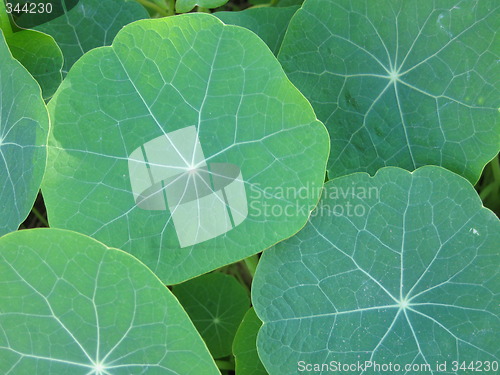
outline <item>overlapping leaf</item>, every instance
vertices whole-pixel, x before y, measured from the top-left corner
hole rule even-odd
[[[254,32],[268,45],[271,50],[276,55],[278,52],[290,20],[297,10],[298,6],[281,8],[267,7],[253,8],[238,12],[232,11],[214,13],[214,15],[227,24],[235,25],[244,27]]]
[[[147,264],[166,284],[173,284],[259,252],[296,233],[306,222],[319,197],[329,145],[325,128],[316,118],[310,105],[286,77],[275,57],[256,35],[240,27],[227,26],[214,17],[206,14],[191,14],[156,20],[139,21],[124,28],[117,36],[112,46],[91,51],[74,66],[48,106],[54,122],[50,138],[49,165],[43,188],[51,226],[77,230],[132,253]]]
[[[308,0],[291,20],[279,57],[290,78],[311,102],[318,116],[331,132],[332,150],[329,163],[329,176],[339,176],[359,171],[375,173],[379,168],[390,165],[412,170],[420,166],[429,164],[440,165],[462,175],[473,183],[477,181],[485,164],[498,153],[500,146],[499,98],[498,77],[500,73],[498,61],[498,36],[499,3],[494,0],[469,1],[455,0],[434,1]]]
[[[146,10],[137,2],[129,0],[80,0],[73,8],[63,15],[50,21],[37,26],[36,29],[52,36],[59,45],[64,55],[64,63],[63,72],[66,73],[73,64],[86,52],[94,48],[111,44],[118,31],[124,26],[134,21],[148,17]]]
[[[36,229],[16,232],[0,238],[0,373],[5,374],[31,374],[36,375],[87,374],[102,375],[123,373],[132,374],[215,374],[219,373],[205,345],[181,306],[165,286],[142,264],[127,253],[109,248],[90,238],[73,232],[51,229]]]
[[[500,329],[500,276],[499,263],[500,223],[493,213],[483,207],[472,186],[464,179],[440,167],[421,167],[412,173],[392,167],[382,169],[373,177],[360,173],[332,180],[326,184],[322,199],[304,229],[296,235],[263,254],[253,283],[252,298],[257,313],[264,323],[258,337],[259,354],[270,374],[292,374],[313,364],[331,366],[329,371],[338,371],[339,363],[356,366],[347,371],[351,374],[381,374],[401,372],[396,370],[368,368],[364,371],[355,365],[367,361],[381,365],[399,365],[402,373],[443,372],[436,370],[436,363],[448,362],[446,374],[462,374],[461,370],[452,370],[452,361],[470,363],[499,361],[500,351],[497,338]],[[408,372],[407,365],[425,366]],[[431,370],[423,370],[429,365]]]
[[[248,293],[243,286],[232,276],[217,272],[198,277],[173,287],[172,291],[188,314],[207,345],[214,358],[220,358],[231,354],[231,346],[237,330],[250,304]]]
[[[3,32],[7,43],[12,54],[30,73],[37,81],[41,87],[44,100],[51,97],[61,82],[62,78],[61,70],[63,63],[63,59],[62,52],[53,38],[49,35],[33,30],[19,30],[12,26],[7,11],[3,2],[0,2],[0,28]]]
[[[235,357],[236,366],[235,367],[235,373],[239,375],[267,375],[267,373],[259,358],[256,345],[258,332],[262,324],[252,307],[246,313],[235,336],[233,344],[233,353]]]
[[[177,0],[175,5],[176,7],[176,11],[180,13],[185,13],[190,11],[197,6],[205,8],[216,8],[226,4],[229,0]]]
[[[46,162],[46,147],[49,122],[48,114],[41,95],[40,88],[34,79],[18,61],[13,58],[0,29],[0,182],[0,235],[16,230],[29,213],[39,190]]]

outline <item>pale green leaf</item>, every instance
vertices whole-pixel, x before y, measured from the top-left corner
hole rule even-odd
[[[200,276],[173,287],[172,291],[188,314],[207,345],[214,358],[220,358],[231,354],[232,343],[237,330],[250,304],[248,293],[243,286],[232,276],[218,272]]]
[[[86,52],[94,48],[109,45],[119,30],[124,26],[134,21],[148,17],[147,11],[141,5],[134,1],[128,0],[79,0],[77,4],[65,14],[38,26],[35,29],[50,35],[55,39],[63,52],[64,58],[64,63],[63,72],[67,73],[71,66]]]
[[[219,7],[227,3],[229,0],[176,0],[176,11],[179,13],[185,13],[190,11],[197,6],[211,9]]]
[[[500,222],[491,211],[483,207],[477,194],[467,180],[440,167],[426,166],[412,173],[393,167],[381,169],[373,178],[363,172],[335,179],[327,183],[321,200],[308,223],[300,233],[263,253],[253,282],[252,299],[257,313],[264,323],[258,337],[259,354],[270,374],[292,374],[315,364],[328,366],[332,361],[350,365],[367,361],[401,366],[402,371],[368,369],[365,374],[407,373],[412,374],[434,373],[461,374],[466,372],[452,370],[452,362],[499,361],[500,308],[498,302],[500,294]],[[405,371],[405,365],[432,366],[430,370]],[[448,362],[447,371],[436,371],[436,362]],[[354,368],[348,374],[362,374],[362,369]]]
[[[0,29],[0,235],[16,230],[29,213],[39,190],[46,162],[46,148],[49,120],[46,107],[41,96],[40,88],[35,80],[19,62],[13,58]]]
[[[62,78],[61,70],[63,63],[63,59],[62,52],[53,38],[46,34],[31,30],[25,30],[19,29],[13,25],[4,3],[0,1],[0,28],[3,32],[11,53],[30,73],[37,81],[41,87],[44,99],[49,99],[53,94],[61,82]]]
[[[246,313],[239,327],[233,342],[233,353],[235,357],[236,367],[234,372],[238,375],[267,375],[267,372],[263,366],[258,355],[256,344],[258,331],[262,325],[262,323],[256,314],[252,306]]]
[[[175,284],[259,252],[294,234],[304,225],[320,194],[329,147],[326,129],[316,118],[309,103],[289,81],[267,46],[252,32],[239,27],[225,25],[215,17],[205,14],[188,14],[156,20],[143,20],[127,26],[119,32],[111,47],[95,49],[84,56],[72,69],[49,104],[53,124],[49,141],[49,165],[42,188],[51,226],[75,230],[92,236],[107,244],[130,252],[146,264],[167,284]]]
[[[219,374],[215,364],[202,340],[177,300],[152,272],[130,255],[117,249],[108,248],[95,240],[74,232],[52,229],[36,229],[16,232],[2,237],[0,243],[0,373],[5,374],[61,375],[157,374]]]
[[[12,54],[31,74],[37,81],[41,87],[44,99],[49,99],[54,93],[62,80],[63,56],[61,50],[55,41],[51,36],[35,30],[25,30],[11,33],[6,39],[8,45]]]
[[[331,178],[363,170],[372,174],[382,167],[390,165],[412,170],[420,166],[430,164],[443,166],[465,177],[473,183],[477,181],[485,164],[497,154],[500,148],[499,91],[497,82],[500,75],[498,30],[500,17],[498,0],[482,0],[402,1],[396,0],[308,0],[292,19],[278,57],[289,77],[311,102],[318,116],[329,129],[332,145],[328,169]]]
[[[213,14],[227,24],[235,25],[247,28],[257,34],[268,46],[275,55],[278,53],[280,47],[287,28],[291,18],[299,7],[274,8],[276,7],[261,7],[259,8],[252,8],[242,11],[237,11],[217,12]]]

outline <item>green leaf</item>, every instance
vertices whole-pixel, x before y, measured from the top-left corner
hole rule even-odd
[[[6,4],[9,9],[13,11],[12,14],[14,23],[21,29],[32,29],[42,24],[50,21],[58,17],[62,16],[76,6],[80,0],[5,0]],[[16,8],[20,10],[20,13],[16,12]]]
[[[47,110],[41,96],[40,88],[34,79],[18,61],[13,58],[4,39],[2,31],[0,29],[0,182],[0,235],[16,230],[26,217],[31,209],[39,190],[46,163],[46,147],[49,122]]]
[[[36,27],[36,30],[41,31],[52,36],[60,46],[64,56],[64,63],[63,72],[66,74],[72,65],[86,52],[94,48],[109,45],[120,29],[124,26],[134,21],[148,17],[148,13],[141,5],[134,1],[124,0],[79,0],[78,4],[64,15]]]
[[[60,84],[62,80],[63,55],[61,50],[53,38],[49,35],[33,30],[23,30],[9,35],[6,40],[9,47],[14,58],[20,61],[23,65],[37,81],[42,89],[43,98],[48,99],[53,95]]]
[[[48,166],[42,188],[51,226],[75,230],[132,253],[151,268],[167,284],[175,284],[257,253],[294,234],[305,224],[320,195],[329,148],[326,130],[316,118],[310,104],[288,80],[274,56],[254,33],[239,27],[225,25],[215,17],[205,14],[190,14],[155,20],[143,20],[127,26],[119,32],[112,46],[94,50],[85,55],[72,69],[49,104],[53,125],[51,129]]]
[[[41,375],[138,373],[165,374],[219,374],[215,364],[202,340],[177,300],[149,269],[128,254],[116,249],[108,248],[95,240],[73,232],[54,229],[36,229],[16,232],[0,238],[0,285],[4,286],[0,296],[0,373],[5,374],[37,374]]]
[[[390,165],[412,170],[426,164],[441,165],[465,177],[473,183],[477,181],[485,164],[495,156],[500,147],[500,127],[498,108],[499,92],[495,77],[499,76],[497,29],[500,5],[496,0],[473,1],[448,0],[434,1],[308,0],[292,19],[278,57],[289,77],[311,102],[318,116],[330,131],[332,146],[328,170],[331,177],[362,171],[372,174],[382,167]]]
[[[288,7],[297,5],[301,6],[304,1],[305,0],[280,0],[277,5],[279,7]]]
[[[232,276],[217,272],[203,275],[173,287],[172,291],[186,311],[207,345],[214,358],[220,358],[231,354],[232,343],[237,330],[250,304],[248,293],[244,287]]]
[[[63,63],[63,57],[60,49],[54,39],[50,36],[43,33],[31,30],[20,30],[12,26],[9,15],[4,3],[0,1],[0,28],[3,32],[7,43],[12,54],[30,73],[37,81],[42,89],[42,94],[44,99],[49,99],[54,93],[61,82],[62,78],[61,70]]]
[[[499,265],[500,222],[491,211],[481,206],[481,201],[468,181],[440,167],[426,166],[412,173],[393,167],[383,168],[373,177],[360,173],[332,180],[326,184],[322,199],[305,228],[294,237],[265,252],[259,263],[253,284],[252,297],[257,314],[265,322],[258,336],[259,355],[271,374],[296,373],[300,360],[306,364],[340,362],[346,364],[370,361],[380,364],[399,364],[404,372],[407,364],[430,365],[436,374],[435,362],[448,362],[447,374],[463,374],[451,368],[451,361],[499,361],[498,333],[500,329],[500,272]],[[372,369],[364,373],[376,374],[401,373]],[[419,374],[431,371],[415,371],[406,373]],[[356,369],[348,374],[363,373]]]
[[[236,363],[236,375],[267,375],[267,372],[261,362],[257,352],[256,344],[258,331],[262,325],[262,323],[256,314],[252,306],[246,313],[239,327],[233,342],[233,351]]]
[[[196,6],[211,9],[219,7],[227,3],[229,0],[176,0],[176,11],[179,13],[186,13],[192,10]]]
[[[280,47],[287,28],[291,18],[299,7],[273,8],[275,7],[263,7],[259,8],[253,8],[242,11],[234,12],[236,11],[218,12],[213,14],[227,24],[235,25],[247,28],[257,34],[268,46],[275,55],[278,53]]]

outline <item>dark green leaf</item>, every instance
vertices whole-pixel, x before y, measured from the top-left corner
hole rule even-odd
[[[220,358],[231,354],[232,343],[238,328],[250,304],[247,292],[243,286],[232,276],[217,272],[198,277],[173,287],[172,291],[184,308],[205,341],[213,357]]]
[[[119,30],[124,26],[134,21],[148,17],[146,10],[137,2],[129,0],[79,0],[78,4],[64,15],[36,27],[36,29],[52,36],[60,46],[64,56],[64,65],[63,72],[67,73],[71,66],[86,52],[94,48],[109,45]]]
[[[276,56],[280,47],[287,28],[291,18],[299,7],[273,8],[275,7],[262,7],[260,8],[253,8],[238,12],[232,11],[214,13],[214,15],[223,21],[224,23],[244,27],[256,33],[269,47]]]
[[[236,365],[235,371],[237,375],[268,375],[258,355],[256,344],[258,331],[262,325],[252,306],[246,313],[239,327],[233,342],[233,352],[235,357]]]

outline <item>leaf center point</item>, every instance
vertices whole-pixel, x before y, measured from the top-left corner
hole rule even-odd
[[[400,309],[404,309],[403,310],[407,308],[407,306],[408,308],[410,304],[408,300],[409,299],[404,298],[399,301],[399,303]]]
[[[391,82],[394,82],[398,80],[400,76],[399,72],[395,70],[393,70],[389,72],[389,76],[388,76]]]

